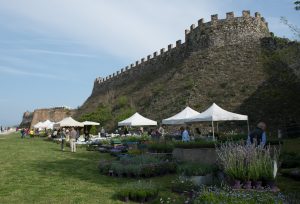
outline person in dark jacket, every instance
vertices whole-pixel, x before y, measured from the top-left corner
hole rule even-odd
[[[256,144],[257,146],[264,147],[266,144],[267,137],[266,134],[266,124],[264,122],[260,122],[256,125],[258,126],[249,134],[247,141],[247,144]]]

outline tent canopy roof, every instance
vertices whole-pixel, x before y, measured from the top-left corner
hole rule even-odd
[[[39,122],[37,123],[32,127],[37,128],[41,128],[43,124],[42,122]]]
[[[64,127],[83,127],[84,125],[82,123],[75,120],[71,117],[66,117],[68,118],[65,118],[62,120],[56,123],[55,126]]]
[[[135,114],[128,118],[120,122],[118,122],[118,126],[156,126],[157,124],[157,122],[144,117],[138,113],[136,112]]]
[[[162,124],[177,125],[184,124],[186,120],[186,119],[190,118],[199,114],[200,113],[187,106],[185,109],[173,116],[162,120]]]
[[[248,120],[248,116],[234,113],[227,111],[218,106],[217,104],[213,103],[208,109],[201,113],[187,120],[186,122],[190,123],[190,122],[209,121],[221,121],[240,120]]]
[[[94,125],[100,125],[100,123],[89,121],[85,121],[81,123],[85,126]]]

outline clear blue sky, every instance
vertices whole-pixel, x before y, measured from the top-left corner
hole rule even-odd
[[[94,79],[99,76],[106,76],[160,49],[165,47],[179,39],[184,39],[184,30],[199,19],[204,17],[208,22],[211,14],[219,14],[219,18],[224,18],[227,12],[234,11],[236,16],[240,16],[242,10],[250,10],[252,15],[257,11],[261,13],[269,23],[270,30],[279,36],[294,37],[287,27],[280,22],[280,17],[284,16],[293,24],[299,27],[300,11],[295,11],[291,0],[185,0],[74,0],[0,0],[0,125],[15,125],[21,122],[23,112],[45,107],[68,106],[75,108],[81,105],[91,93]]]

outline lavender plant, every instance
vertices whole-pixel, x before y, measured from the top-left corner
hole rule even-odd
[[[222,144],[218,147],[216,147],[217,159],[220,166],[229,177],[233,179],[239,180],[250,181],[250,180],[255,181],[260,180],[264,178],[270,180],[275,178],[277,171],[277,163],[279,152],[275,147],[273,155],[270,151],[270,146],[265,148],[257,147],[254,145],[244,145],[237,143],[227,142]]]

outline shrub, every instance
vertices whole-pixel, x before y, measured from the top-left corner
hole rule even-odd
[[[182,193],[186,193],[195,191],[199,190],[199,187],[194,184],[191,180],[186,177],[182,176],[178,176],[173,182],[172,180],[171,189],[173,192]]]
[[[240,134],[236,134],[234,135],[221,135],[218,139],[219,142],[236,141],[239,141],[248,139],[247,138],[247,135]]]
[[[298,154],[295,152],[286,152],[282,154],[281,153],[280,159],[282,162],[281,167],[284,168],[293,168],[300,167],[300,154]]]
[[[217,166],[208,164],[194,163],[185,163],[178,165],[177,170],[178,173],[183,175],[186,176],[202,176],[207,175],[207,174],[216,172],[217,168]]]
[[[150,152],[163,153],[172,153],[173,149],[174,149],[174,145],[173,144],[163,143],[153,143],[148,145],[148,149]]]
[[[150,182],[142,181],[137,181],[139,182],[130,183],[123,185],[116,193],[116,195],[120,200],[125,201],[129,200],[137,202],[146,202],[152,200],[158,195],[158,191],[159,191],[158,187],[154,185],[150,180]]]
[[[146,135],[141,135],[143,136],[128,136],[119,138],[122,140],[122,143],[132,142],[136,142],[140,143],[142,142],[149,141],[151,138],[150,137]]]
[[[122,157],[117,161],[113,161],[109,164],[103,163],[105,164],[99,165],[100,171],[100,173],[108,174],[109,170],[112,170],[114,175],[116,176],[139,177],[148,177],[169,173],[176,172],[176,165],[174,162],[168,161],[158,157],[154,157],[150,155],[139,155],[135,156],[130,156]]]
[[[192,148],[215,148],[216,144],[215,142],[210,141],[206,141],[200,140],[202,141],[188,142],[178,142],[174,143],[175,148],[194,149]]]

